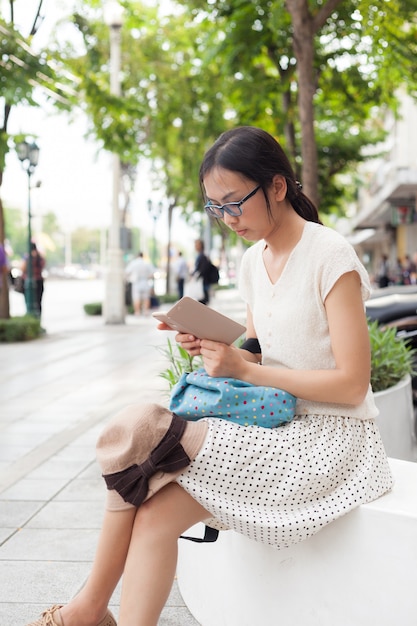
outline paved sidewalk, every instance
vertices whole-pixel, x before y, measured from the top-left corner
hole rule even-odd
[[[43,609],[54,603],[66,603],[82,586],[89,572],[103,513],[105,490],[95,458],[95,441],[105,422],[125,405],[133,402],[166,400],[166,382],[157,374],[168,365],[156,346],[165,346],[167,333],[158,332],[153,318],[127,317],[125,325],[105,326],[101,318],[81,317],[70,326],[59,325],[37,341],[0,346],[2,368],[0,390],[0,626],[22,626],[36,618]],[[185,605],[175,584],[160,621],[160,626],[197,626]],[[219,291],[212,303],[213,307],[243,323],[244,311],[235,290]],[[120,587],[112,598],[111,607],[117,617]]]

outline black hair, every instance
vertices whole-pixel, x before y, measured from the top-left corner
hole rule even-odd
[[[301,185],[296,179],[294,171],[281,145],[268,133],[260,128],[249,126],[242,126],[222,133],[205,155],[200,168],[200,184],[203,190],[203,180],[207,173],[217,166],[234,172],[238,172],[257,183],[261,186],[270,212],[267,190],[272,184],[274,176],[281,175],[286,178],[287,186],[286,197],[298,214],[307,221],[321,223],[317,209],[313,203],[301,190]]]

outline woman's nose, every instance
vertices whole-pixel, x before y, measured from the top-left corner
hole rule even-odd
[[[225,212],[224,211],[223,220],[226,225],[226,226],[230,227],[235,224],[236,224],[239,218],[239,216],[232,216]]]

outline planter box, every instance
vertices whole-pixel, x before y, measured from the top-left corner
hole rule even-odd
[[[413,424],[414,420],[414,411],[412,397],[411,377],[408,374],[404,379],[389,389],[374,393],[375,402],[379,410],[379,414],[376,420],[378,424],[383,442],[388,456],[392,458],[400,459],[410,461],[417,461],[417,446],[415,441]]]

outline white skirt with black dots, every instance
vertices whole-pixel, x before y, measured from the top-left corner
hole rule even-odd
[[[301,541],[314,534],[327,524],[361,504],[374,500],[390,489],[393,481],[378,429],[374,420],[363,421],[353,418],[330,416],[304,416],[276,429],[266,429],[254,426],[245,427],[219,419],[208,419],[209,428],[206,440],[197,457],[177,479],[178,483],[213,516],[205,524],[220,530],[232,529],[254,540],[281,548]]]

